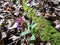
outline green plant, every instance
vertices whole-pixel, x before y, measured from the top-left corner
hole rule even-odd
[[[26,0],[22,0],[23,4],[22,3],[24,11],[26,12],[26,16],[29,18],[33,18],[31,19],[35,22],[33,23],[37,23],[37,25],[33,30],[33,32],[35,32],[34,35],[37,36],[35,34],[36,34],[40,35],[40,39],[43,41],[51,42],[52,45],[60,45],[60,33],[57,31],[55,29],[50,23],[49,21],[42,16],[38,17],[36,17],[35,12],[36,14],[36,9],[34,9],[25,5]]]

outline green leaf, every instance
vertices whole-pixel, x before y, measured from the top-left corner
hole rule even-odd
[[[32,25],[32,29],[33,29],[37,26],[37,22],[36,24]]]
[[[30,41],[32,41],[36,40],[35,36],[34,35],[33,33],[30,39]]]
[[[21,36],[25,36],[25,35],[30,33],[30,30],[27,30],[23,32],[22,31]]]

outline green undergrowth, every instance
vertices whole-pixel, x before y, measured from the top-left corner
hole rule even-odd
[[[41,40],[44,41],[51,42],[52,45],[60,45],[60,32],[59,32],[56,30],[55,29],[48,20],[41,16],[39,17],[36,16],[36,9],[34,9],[30,7],[26,6],[25,1],[26,3],[26,0],[22,0],[22,2],[23,8],[26,13],[26,15],[28,18],[32,18],[33,21],[38,24],[35,28],[35,32],[34,35],[35,33],[35,37],[37,33],[39,35]]]

